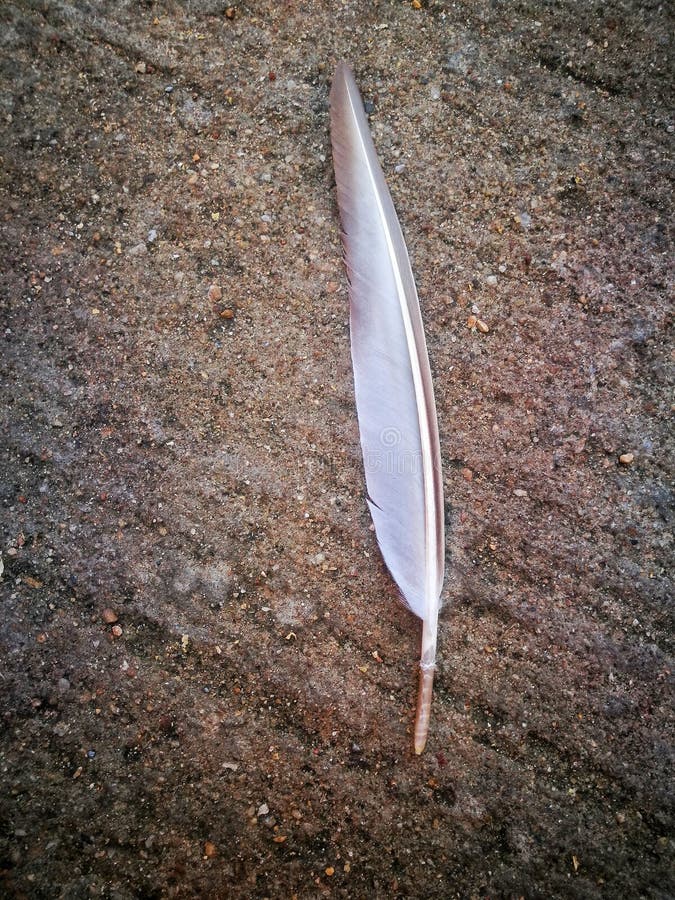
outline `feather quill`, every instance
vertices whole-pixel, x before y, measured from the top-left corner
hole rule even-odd
[[[415,753],[422,753],[428,736],[441,592],[444,573],[444,540],[443,499],[439,439],[432,383],[418,298],[402,231],[378,160],[356,83],[349,67],[343,61],[337,66],[331,89],[331,139],[345,262],[349,280],[351,346],[357,411],[368,494],[368,502],[382,556],[408,608],[423,621],[420,678],[414,738]]]

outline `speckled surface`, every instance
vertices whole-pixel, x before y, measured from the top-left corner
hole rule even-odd
[[[672,896],[672,582],[672,347],[669,324],[672,118],[668,7],[656,4],[432,2],[324,3],[110,3],[17,0],[0,7],[2,414],[0,881],[5,897],[80,898],[665,897]],[[399,604],[380,558],[367,513],[352,392],[347,313],[328,139],[327,95],[333,66],[342,57],[354,66],[416,271],[437,397],[447,503],[448,564],[431,737],[424,757],[411,749],[419,626]],[[487,334],[467,326],[471,315],[488,325]]]

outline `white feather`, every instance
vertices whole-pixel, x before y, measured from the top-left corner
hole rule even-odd
[[[437,624],[444,570],[443,500],[439,442],[432,384],[418,298],[402,232],[377,157],[355,80],[346,63],[338,64],[331,91],[331,137],[345,259],[350,285],[350,326],[356,402],[371,514],[381,552],[406,604],[423,622],[420,694],[414,749],[420,753],[426,739],[436,647]]]

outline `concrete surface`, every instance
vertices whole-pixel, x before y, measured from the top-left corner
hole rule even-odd
[[[634,2],[378,2],[83,2],[11,0],[0,7],[2,402],[0,878],[3,896],[22,898],[664,898],[675,894],[672,872],[672,344],[669,336],[673,23],[666,4]],[[411,751],[419,625],[401,608],[378,553],[366,506],[351,381],[345,276],[342,270],[328,137],[327,98],[332,68],[341,57],[353,63],[417,274],[437,397],[448,511],[448,568],[431,736],[421,759]]]

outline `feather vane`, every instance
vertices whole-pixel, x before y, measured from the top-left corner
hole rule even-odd
[[[370,510],[383,558],[408,608],[423,621],[418,702],[414,744],[416,753],[422,753],[428,732],[444,564],[443,498],[439,439],[431,375],[417,293],[401,228],[378,160],[361,99],[352,72],[345,63],[338,64],[331,88],[331,139],[345,261],[349,280],[351,345],[356,403]]]

